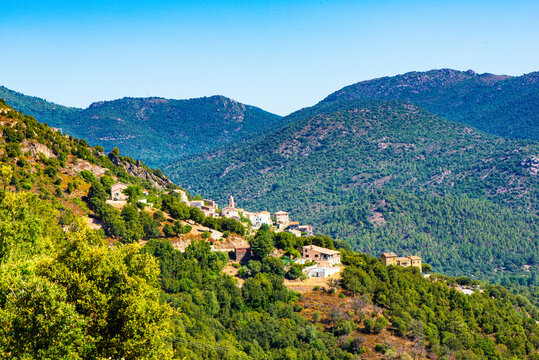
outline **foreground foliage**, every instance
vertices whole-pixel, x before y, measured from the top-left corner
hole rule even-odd
[[[168,358],[172,357],[171,344],[167,341],[170,330],[171,309],[159,302],[158,276],[159,270],[154,258],[140,253],[138,245],[133,245],[110,248],[77,220],[68,225],[68,230],[64,231],[57,223],[58,213],[47,203],[30,194],[22,193],[5,193],[0,205],[0,226],[2,230],[0,260],[0,358],[53,358],[57,359],[122,358]]]

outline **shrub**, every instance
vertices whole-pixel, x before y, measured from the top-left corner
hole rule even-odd
[[[96,179],[94,175],[91,171],[87,170],[84,170],[80,172],[81,179],[82,177],[86,182],[91,183],[95,182]]]
[[[302,271],[300,267],[295,265],[292,265],[285,275],[287,279],[292,280],[298,279],[302,274]],[[312,288],[314,289],[312,290],[318,290],[316,289]],[[319,287],[317,286],[314,288],[318,287],[319,290]]]

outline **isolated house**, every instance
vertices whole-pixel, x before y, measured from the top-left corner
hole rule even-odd
[[[325,267],[329,267],[339,265],[341,261],[340,256],[340,252],[338,251],[325,248],[314,245],[308,245],[302,247],[302,258],[306,260],[310,260],[316,262],[320,266]]]
[[[391,253],[383,253],[380,257],[385,266],[394,265],[405,267],[409,267],[411,266],[418,267],[422,271],[421,257],[417,256],[413,256],[399,257],[394,253],[390,252]]]
[[[128,196],[123,193],[123,191],[129,187],[125,184],[121,183],[116,183],[111,186],[111,199],[114,201],[124,201],[128,199]]]

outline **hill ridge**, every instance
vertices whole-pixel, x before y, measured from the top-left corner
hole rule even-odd
[[[379,99],[408,101],[425,108],[435,114],[453,121],[462,122],[498,136],[539,140],[539,72],[533,72],[519,76],[497,75],[488,73],[478,74],[471,70],[463,71],[448,69],[441,69],[424,72],[415,72],[363,81],[347,86],[327,96],[319,104],[344,100],[361,99]]]

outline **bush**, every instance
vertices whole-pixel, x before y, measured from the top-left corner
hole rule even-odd
[[[18,144],[14,143],[9,143],[11,144],[7,144],[5,148],[6,149],[6,153],[9,158],[14,158],[18,156],[22,155],[22,153]]]
[[[377,352],[384,354],[388,351],[389,347],[387,344],[376,344],[375,348],[373,349]]]
[[[165,236],[170,237],[175,236],[176,234],[176,230],[174,226],[172,224],[168,223],[163,227],[163,232]]]
[[[263,259],[262,264],[262,271],[266,273],[274,274],[280,276],[284,276],[285,272],[284,265],[282,259],[276,257],[270,256],[268,256]]]
[[[302,274],[302,271],[300,267],[296,265],[292,265],[285,275],[287,279],[292,280],[298,279]],[[315,290],[314,287],[313,290]]]
[[[95,182],[96,179],[94,175],[91,171],[87,170],[84,170],[80,172],[80,174],[81,178],[85,180],[86,182],[91,183]]]

